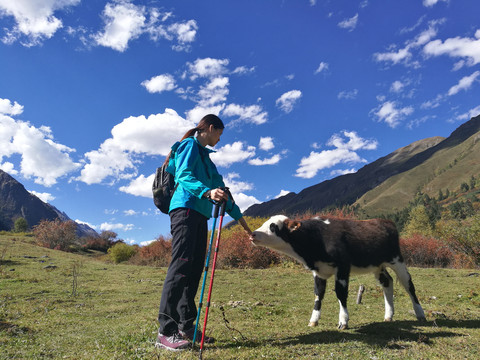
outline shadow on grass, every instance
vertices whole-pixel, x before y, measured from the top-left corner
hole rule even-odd
[[[0,260],[0,266],[7,266],[17,265],[21,264],[17,261],[9,260],[2,259],[4,260]]]
[[[10,336],[15,336],[22,335],[26,333],[30,333],[33,331],[32,330],[26,327],[21,327],[15,324],[3,321],[0,321],[0,332],[6,332],[4,333]]]
[[[440,328],[447,328],[458,329],[462,328],[471,329],[480,327],[480,320],[465,320],[461,321],[445,320],[436,320],[427,322],[409,321],[401,321],[374,323],[345,330],[331,330],[314,332],[282,338],[248,340],[219,345],[217,348],[231,348],[239,346],[249,348],[261,347],[268,343],[272,346],[277,346],[282,348],[294,345],[313,345],[352,342],[362,342],[371,346],[394,348],[399,347],[398,343],[421,343],[430,345],[434,339],[461,336],[457,329],[456,332],[445,330],[440,330]],[[433,328],[438,330],[431,331]]]

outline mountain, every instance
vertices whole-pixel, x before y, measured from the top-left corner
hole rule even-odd
[[[72,220],[63,212],[61,212],[53,206],[44,202],[36,196],[27,191],[24,186],[4,171],[0,170],[0,230],[4,230],[9,231],[13,228],[15,220],[20,217],[25,218],[30,228],[36,225],[42,220],[48,220],[52,221],[56,219],[63,221]],[[97,232],[85,224],[77,224],[77,234],[79,237],[86,236],[98,236]]]
[[[357,204],[369,215],[376,215],[404,208],[419,190],[429,194],[437,195],[440,189],[450,188],[452,190],[459,188],[462,182],[468,182],[472,175],[480,175],[480,115],[459,126],[448,138],[434,137],[420,140],[399,149],[361,168],[355,173],[340,176],[306,188],[297,194],[291,193],[276,199],[249,207],[243,214],[247,216],[258,217],[266,217],[280,213],[290,215],[300,214],[307,211],[318,212],[327,207]]]

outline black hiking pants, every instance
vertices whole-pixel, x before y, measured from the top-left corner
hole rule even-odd
[[[172,257],[164,283],[160,303],[158,320],[160,324],[159,333],[170,336],[180,330],[185,331],[192,328],[197,315],[197,309],[195,303],[195,298],[200,280],[204,267],[206,252],[208,230],[207,223],[208,219],[197,211],[185,208],[181,208],[170,211],[172,242]]]

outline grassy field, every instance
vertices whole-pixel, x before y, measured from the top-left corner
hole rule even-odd
[[[396,313],[394,322],[383,323],[383,295],[372,276],[356,276],[351,279],[349,304],[350,330],[337,331],[338,305],[330,280],[323,306],[322,318],[317,328],[307,327],[313,304],[313,283],[311,274],[299,266],[288,268],[273,268],[265,270],[217,270],[208,324],[208,333],[217,339],[216,343],[205,347],[202,359],[456,359],[480,359],[480,270],[410,269],[417,289],[417,293],[427,315],[427,322],[419,323],[414,317],[408,297],[397,282],[395,291]],[[0,359],[198,359],[198,349],[174,355],[154,348],[157,310],[166,269],[108,264],[92,258],[36,247],[19,238],[14,241],[11,236],[0,236]],[[360,284],[367,286],[361,306],[355,304],[356,292]]]

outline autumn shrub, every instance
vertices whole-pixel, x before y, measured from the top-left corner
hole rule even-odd
[[[38,245],[52,249],[66,251],[71,250],[77,240],[76,231],[76,224],[72,221],[61,221],[57,219],[53,221],[43,220],[33,228],[35,238]]]
[[[217,266],[225,268],[266,268],[279,262],[280,258],[279,254],[263,247],[257,247],[252,244],[248,236],[240,226],[237,226],[226,234],[221,236],[220,249],[218,255]],[[213,248],[215,245],[215,239],[214,241]]]
[[[306,211],[300,214],[290,217],[300,221],[312,218],[319,217],[345,219],[357,220],[359,217],[353,208],[349,207],[344,207],[340,208],[331,208],[323,210],[319,212]]]
[[[108,249],[108,253],[112,261],[117,264],[128,260],[133,256],[134,256],[137,251],[137,247],[131,246],[122,242],[117,242],[114,246]]]
[[[97,236],[90,236],[85,239],[84,240],[83,248],[86,250],[95,250],[100,251],[105,253],[120,240],[117,240],[117,233],[110,231],[103,231]]]
[[[454,252],[459,255],[458,260],[462,262],[456,266],[459,267],[471,267],[480,266],[480,213],[477,214],[464,220],[442,220],[437,223],[436,232],[438,237],[442,238],[450,249]]]
[[[454,265],[456,260],[455,253],[442,241],[432,237],[427,237],[419,234],[415,234],[407,238],[401,238],[400,243],[401,251],[407,265],[421,267],[449,267]]]
[[[88,237],[85,241],[85,245],[84,243],[83,248],[86,250],[95,250],[103,252],[107,252],[108,250],[112,245],[108,240],[100,238],[101,237]]]
[[[172,245],[171,239],[168,239],[160,235],[156,240],[145,246],[139,248],[139,250],[136,255],[132,258],[130,262],[134,264],[141,265],[147,265],[159,267],[165,267],[169,265],[171,259],[171,255]]]

